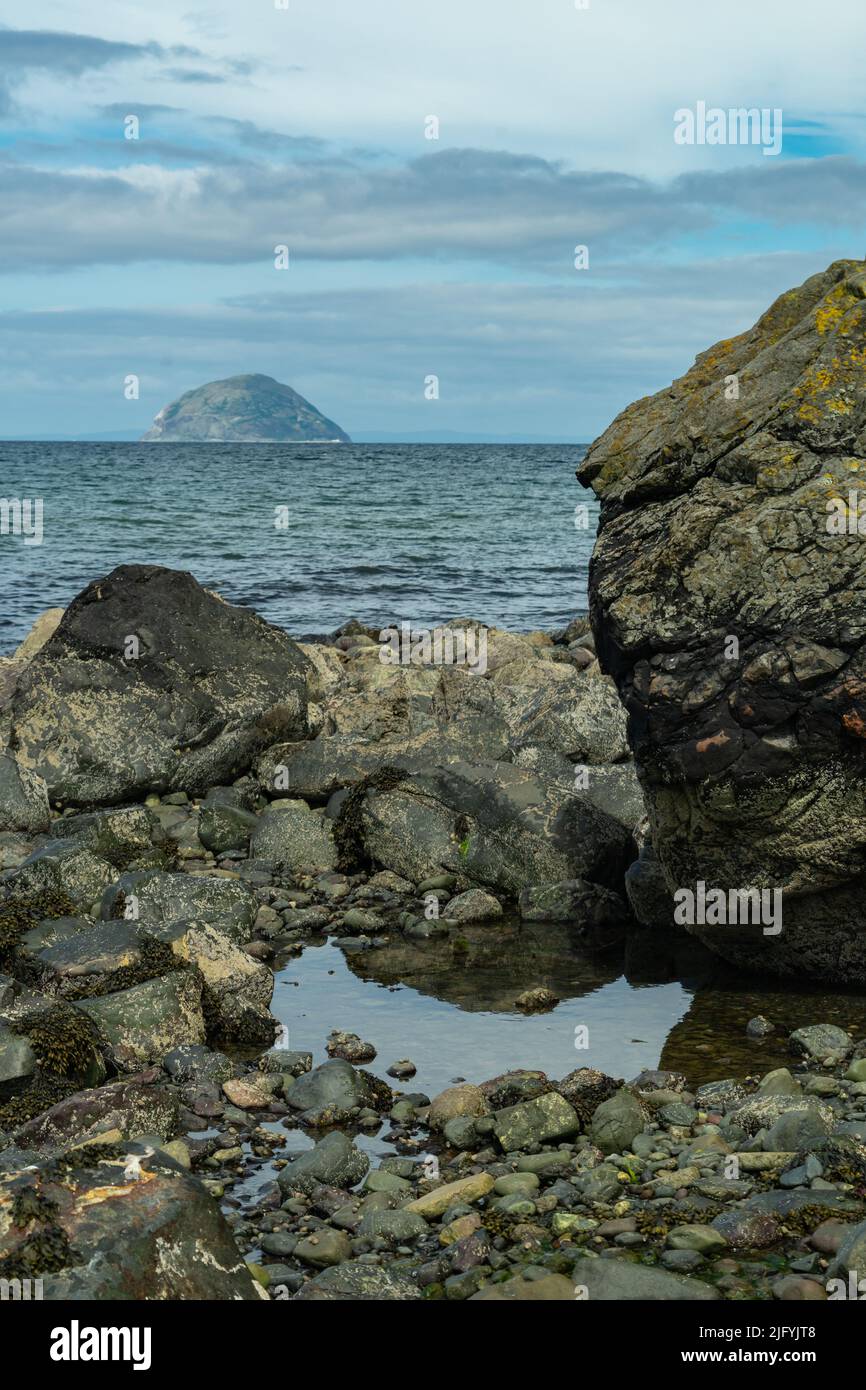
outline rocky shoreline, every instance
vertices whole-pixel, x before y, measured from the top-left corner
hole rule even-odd
[[[599,667],[586,618],[555,634],[486,631],[486,671],[383,662],[378,633],[354,621],[328,639],[298,642],[170,570],[129,565],[91,586],[62,614],[47,615],[0,673],[0,1107],[0,1278],[41,1280],[45,1298],[611,1298],[827,1298],[866,1254],[866,1044],[828,1024],[797,1030],[791,1068],[690,1088],[687,1076],[657,1072],[622,1081],[584,1066],[558,1081],[530,1069],[456,1086],[433,1098],[412,1090],[413,1060],[389,1059],[388,1082],[364,1069],[376,1045],[320,1020],[330,1060],[313,1069],[311,1053],[292,1051],[270,1010],[275,962],[329,936],[348,952],[374,951],[394,939],[447,941],[458,954],[467,924],[491,931],[506,910],[531,923],[567,923],[578,943],[606,943],[632,931],[672,931],[670,896],[654,859],[619,699]],[[395,1151],[372,1169],[358,1136],[379,1134]],[[558,1001],[539,984],[516,1002],[529,1013]],[[286,1142],[299,1130],[313,1146],[299,1155]]]

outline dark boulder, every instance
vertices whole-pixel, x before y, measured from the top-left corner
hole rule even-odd
[[[710,948],[742,966],[863,984],[866,978],[866,568],[863,563],[866,506],[856,493],[866,457],[866,262],[841,260],[778,299],[750,330],[710,348],[674,385],[627,408],[589,450],[577,476],[602,499],[600,528],[590,572],[591,615],[601,667],[615,678],[629,717],[629,735],[647,802],[654,846],[669,889],[782,890],[782,931],[739,911],[716,924],[685,922]]]
[[[10,749],[19,762],[43,778],[53,799],[76,804],[114,804],[155,790],[200,793],[245,771],[259,752],[279,739],[298,739],[306,733],[306,659],[292,639],[248,610],[229,605],[200,586],[190,574],[147,565],[128,565],[89,585],[68,607],[55,633],[23,670],[4,719]]]
[[[0,1278],[42,1278],[46,1300],[255,1300],[261,1296],[216,1203],[197,1179],[182,1170],[169,1156],[140,1143],[91,1146],[4,1176],[0,1188]]]

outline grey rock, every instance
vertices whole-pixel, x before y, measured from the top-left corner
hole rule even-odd
[[[61,817],[53,822],[52,831],[54,838],[75,838],[78,843],[116,868],[124,868],[132,861],[150,854],[155,845],[162,837],[158,824],[143,806],[112,807],[102,811]]]
[[[398,779],[388,789],[370,789],[363,800],[360,816],[362,834],[367,853],[380,864],[416,882],[441,872],[452,872],[491,892],[515,895],[528,884],[581,877],[610,886],[619,882],[632,852],[632,840],[624,827],[583,798],[538,781],[531,774],[506,763],[453,763],[433,768],[413,757],[395,763]]]
[[[251,840],[251,852],[254,856],[267,859],[285,873],[318,872],[334,869],[337,863],[337,852],[331,826],[321,813],[311,809],[303,800],[277,800],[259,818]]]
[[[859,756],[866,724],[866,580],[858,537],[833,530],[829,506],[847,502],[866,409],[866,383],[856,351],[866,323],[866,264],[842,259],[776,300],[753,327],[702,353],[684,376],[656,395],[630,405],[588,450],[578,475],[601,498],[601,521],[590,574],[590,607],[601,667],[613,677],[630,714],[630,740],[654,826],[654,843],[669,889],[775,887],[784,890],[782,931],[769,936],[761,922],[695,923],[689,928],[714,950],[740,966],[853,984],[866,982],[866,907],[862,892],[861,854],[866,792]],[[726,397],[725,382],[739,384],[737,404]],[[738,639],[737,651],[725,652],[730,635]]]
[[[149,981],[120,992],[80,1001],[77,1006],[95,1021],[106,1040],[114,1064],[120,1072],[135,1072],[152,1063],[160,1063],[164,1055],[173,1048],[186,1043],[204,1043],[205,1029],[201,1006],[201,984],[190,972],[176,971],[162,978]]]
[[[115,872],[112,866],[74,839],[64,840],[49,840],[32,853],[10,879],[13,896],[37,894],[44,892],[66,894],[78,907],[87,907],[100,898]]]
[[[191,920],[214,927],[236,944],[243,944],[251,936],[258,908],[258,899],[249,886],[239,880],[187,874],[171,874],[156,870],[125,873],[104,892],[99,910],[104,920],[122,917],[134,897],[137,910],[136,920],[144,927],[166,927]]]
[[[306,1284],[296,1296],[296,1300],[369,1301],[414,1300],[422,1297],[421,1291],[404,1272],[398,1269],[351,1260],[321,1272]]]
[[[10,741],[20,762],[45,780],[51,797],[73,804],[112,804],[157,790],[201,793],[244,772],[262,749],[279,738],[299,738],[306,732],[306,659],[289,637],[246,609],[230,606],[203,589],[190,575],[153,566],[129,564],[88,586],[69,606],[55,632],[21,672],[6,715]],[[126,660],[127,638],[138,638],[138,658]]]
[[[627,1152],[635,1137],[642,1132],[647,1121],[647,1117],[643,1107],[636,1097],[626,1089],[622,1089],[598,1106],[593,1115],[590,1130],[592,1141],[606,1154]]]
[[[409,1242],[428,1234],[429,1226],[425,1219],[416,1213],[399,1208],[395,1210],[373,1210],[365,1212],[358,1229],[359,1236],[373,1238],[380,1237],[397,1242]]]
[[[286,1196],[297,1191],[309,1193],[320,1184],[348,1189],[359,1183],[368,1171],[369,1161],[367,1155],[358,1149],[344,1133],[335,1130],[329,1133],[310,1150],[304,1152],[294,1158],[278,1173],[277,1180],[280,1189]]]
[[[580,879],[571,879],[566,881],[527,886],[520,892],[518,903],[520,915],[524,920],[572,923],[576,928],[589,933],[622,931],[630,920],[630,914],[623,898],[609,889]]]
[[[43,779],[19,763],[9,753],[0,753],[0,831],[22,831],[32,835],[49,830],[50,810],[47,788]]]
[[[665,1270],[635,1264],[625,1259],[599,1259],[580,1258],[574,1265],[571,1276],[575,1284],[586,1289],[590,1303],[601,1300],[620,1301],[716,1301],[722,1296],[710,1284]]]
[[[849,1034],[837,1026],[828,1024],[818,1024],[797,1029],[790,1036],[789,1041],[793,1050],[800,1054],[819,1059],[835,1053],[845,1054],[853,1048],[853,1042]]]
[[[567,1137],[578,1132],[580,1128],[580,1120],[573,1106],[561,1096],[554,1092],[550,1092],[537,1098],[497,1111],[494,1117],[494,1132],[499,1143],[506,1152],[514,1152],[525,1148],[529,1145]]]

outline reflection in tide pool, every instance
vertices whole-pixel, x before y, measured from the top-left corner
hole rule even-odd
[[[459,1078],[479,1082],[511,1068],[537,1068],[558,1079],[576,1067],[591,1065],[627,1081],[643,1069],[661,1066],[684,1071],[693,1083],[767,1070],[790,1061],[786,1037],[794,1028],[818,1021],[838,1023],[859,1037],[864,1016],[864,997],[764,979],[745,979],[688,937],[665,941],[646,933],[635,934],[625,945],[599,953],[582,950],[566,926],[511,923],[461,928],[461,938],[412,943],[399,936],[383,948],[347,954],[331,943],[309,948],[278,970],[272,1011],[288,1026],[290,1047],[312,1051],[315,1065],[326,1059],[325,1041],[334,1027],[355,1032],[376,1047],[378,1056],[369,1068],[383,1077],[393,1061],[410,1056],[418,1075],[398,1088],[435,1093]],[[551,1013],[524,1016],[514,1006],[518,994],[545,985],[562,1001]],[[777,1033],[759,1042],[745,1037],[746,1023],[759,1012],[776,1024]],[[588,1047],[575,1047],[575,1029],[586,1029]]]

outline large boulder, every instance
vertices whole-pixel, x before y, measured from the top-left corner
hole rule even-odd
[[[273,1042],[279,1024],[269,1011],[274,985],[273,973],[267,966],[257,962],[212,925],[205,923],[183,922],[154,930],[154,936],[169,945],[176,957],[198,968],[203,980],[202,1006],[209,1032],[223,1041],[264,1045]]]
[[[147,927],[165,927],[190,920],[211,925],[236,944],[244,944],[251,936],[259,904],[254,891],[246,884],[236,879],[166,873],[158,869],[124,874],[107,888],[102,898],[100,910],[102,918],[107,920],[129,917]]]
[[[576,878],[618,886],[635,848],[629,831],[583,796],[536,778],[532,773],[502,762],[453,763],[430,766],[422,759],[407,758],[380,774],[381,784],[369,786],[358,800],[345,803],[337,828],[337,839],[344,847],[352,834],[358,836],[371,860],[417,883],[440,872],[455,872],[475,885],[515,896],[527,885]]]
[[[127,1140],[143,1134],[156,1136],[165,1141],[174,1138],[178,1127],[178,1101],[164,1089],[153,1082],[158,1073],[154,1069],[97,1087],[75,1092],[27,1121],[15,1133],[15,1143],[21,1149],[48,1153],[70,1146],[78,1145],[95,1136],[114,1133]]]
[[[151,1063],[159,1062],[174,1047],[188,1043],[205,1043],[205,1025],[202,1009],[202,981],[191,971],[177,970],[161,978],[152,979],[121,991],[79,1001],[78,1008],[89,1015],[105,1039],[112,1062],[119,1072],[134,1072]]]
[[[253,857],[270,861],[285,873],[321,872],[335,868],[338,859],[331,826],[321,812],[313,809],[300,799],[280,799],[267,808],[259,818],[251,840],[251,853]]]
[[[3,720],[8,743],[18,761],[45,779],[51,798],[74,804],[112,804],[156,790],[200,793],[245,771],[259,751],[280,738],[301,738],[306,731],[306,658],[288,636],[246,609],[231,606],[200,586],[190,574],[147,565],[128,565],[89,585],[69,606],[55,632],[22,671]]]
[[[713,950],[743,966],[841,981],[866,982],[866,780],[862,774],[866,734],[866,507],[856,497],[866,458],[866,375],[862,369],[866,328],[866,262],[841,260],[778,299],[751,329],[708,350],[672,387],[628,407],[589,450],[578,475],[602,499],[601,523],[590,575],[591,615],[600,661],[617,682],[649,811],[653,843],[669,889],[782,889],[782,930],[765,920],[693,921],[685,924]]]
[[[217,1204],[201,1184],[164,1153],[140,1143],[90,1146],[67,1153],[62,1163],[41,1162],[4,1176],[0,1183],[0,1276],[11,1279],[42,1278],[44,1298],[61,1301],[216,1300],[254,1300],[261,1297]]]

